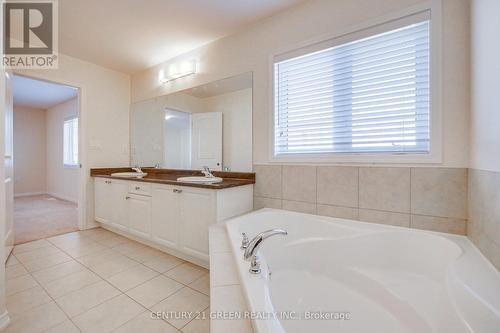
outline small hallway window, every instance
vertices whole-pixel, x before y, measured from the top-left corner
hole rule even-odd
[[[71,167],[76,167],[79,165],[78,146],[78,117],[74,117],[64,120],[64,136],[63,145],[64,145],[63,160],[64,166]]]

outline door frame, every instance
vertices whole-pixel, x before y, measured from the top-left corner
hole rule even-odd
[[[63,80],[51,80],[33,75],[27,75],[14,70],[13,75],[40,81],[66,86],[77,89],[78,121],[78,138],[79,160],[80,166],[78,169],[78,192],[77,205],[78,227],[80,231],[86,229],[87,223],[87,209],[86,205],[87,189],[86,185],[87,181],[86,173],[82,171],[86,169],[88,164],[87,157],[86,142],[87,135],[86,122],[86,115],[82,112],[85,92],[84,86]]]

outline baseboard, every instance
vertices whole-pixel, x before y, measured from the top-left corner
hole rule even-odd
[[[26,193],[22,193],[14,194],[14,197],[24,197],[28,196],[43,195],[48,193],[46,192],[24,192]]]
[[[8,326],[10,322],[10,318],[7,311],[4,312],[4,313],[0,315],[0,331],[2,331]]]
[[[79,202],[73,198],[68,197],[64,195],[56,194],[58,193],[47,192],[46,194],[61,200],[68,201],[76,204]]]

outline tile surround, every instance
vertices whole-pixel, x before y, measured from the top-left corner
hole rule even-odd
[[[469,218],[467,224],[467,235],[483,254],[499,271],[500,269],[500,172],[487,171],[474,169],[469,169],[469,191],[468,204]]]
[[[163,318],[151,319],[152,308],[159,307],[166,311],[207,311],[210,297],[208,271],[204,268],[189,264],[182,260],[130,240],[123,241],[121,237],[103,229],[98,228],[90,230],[62,235],[36,242],[23,244],[15,247],[6,264],[9,274],[7,285],[7,307],[12,321],[4,332],[49,332],[53,333],[102,332],[188,332],[209,333],[209,324],[207,320],[193,317],[177,320]],[[61,254],[68,257],[68,261],[46,260],[45,256],[60,258]],[[41,262],[33,272],[27,269],[32,262]],[[105,239],[120,240],[106,244]],[[104,247],[99,254],[93,250]],[[119,266],[112,266],[116,262],[120,262]],[[19,260],[15,253],[24,259]],[[106,271],[105,266],[113,267]],[[37,252],[46,254],[41,257]]]
[[[424,167],[419,168],[401,167],[314,166],[255,165],[256,181],[254,196],[254,209],[268,207],[371,222],[462,234],[466,232],[465,223],[467,216],[467,169],[459,168],[446,168]]]

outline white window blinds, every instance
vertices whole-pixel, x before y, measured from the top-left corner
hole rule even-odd
[[[63,160],[64,165],[69,166],[77,166],[79,162],[78,161],[78,118],[72,118],[64,121],[63,138],[63,145],[64,149],[63,154],[64,162]]]
[[[430,148],[430,134],[429,39],[430,21],[426,19],[397,29],[331,47],[275,63],[275,126],[274,155],[298,154],[407,152],[416,153],[428,153]]]

